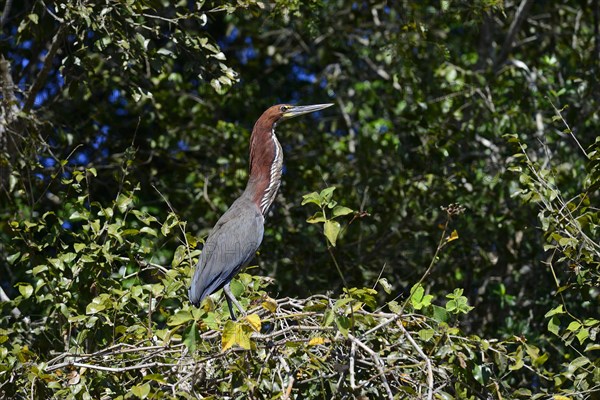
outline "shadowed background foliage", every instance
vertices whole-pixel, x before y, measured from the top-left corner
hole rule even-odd
[[[155,283],[161,279],[156,270],[139,270],[136,259],[170,268],[185,237],[172,222],[186,221],[187,244],[195,247],[246,185],[249,135],[255,120],[269,105],[282,102],[297,104],[336,103],[331,109],[277,127],[285,155],[283,184],[265,225],[265,238],[251,274],[273,277],[271,297],[340,294],[342,282],[318,226],[305,223],[314,210],[299,205],[304,194],[335,185],[337,200],[354,210],[367,212],[343,228],[341,241],[333,251],[349,287],[373,287],[381,276],[391,284],[391,293],[378,292],[379,303],[406,296],[425,271],[435,252],[446,214],[440,207],[459,202],[466,210],[449,223],[459,238],[443,250],[423,287],[440,298],[460,287],[474,309],[459,320],[465,333],[492,338],[522,337],[549,351],[556,351],[545,366],[554,372],[596,340],[599,313],[598,270],[598,155],[600,44],[598,0],[556,2],[512,1],[276,1],[268,3],[252,0],[230,2],[106,1],[26,1],[4,3],[0,49],[2,56],[2,118],[0,130],[2,181],[0,225],[2,263],[0,283],[8,298],[18,299],[19,310],[42,324],[58,312],[52,301],[70,306],[67,300],[32,301],[47,292],[32,268],[50,264],[65,248],[81,243],[91,262],[76,270],[58,268],[52,278],[72,280],[63,288],[85,305],[101,294],[102,281],[137,274],[133,281]],[[42,354],[62,340],[59,320],[45,339],[19,339]],[[561,305],[571,314],[560,323],[545,314]],[[14,323],[10,311],[16,303],[3,303],[3,330]],[[590,377],[598,374],[597,348],[589,351]],[[562,336],[570,321],[581,324],[568,332],[588,337]],[[98,216],[108,228],[93,228],[90,217]],[[161,221],[155,232],[141,231],[155,222]],[[113,238],[108,226],[122,221]],[[131,227],[123,222],[136,211]],[[534,380],[524,386],[540,390]]]

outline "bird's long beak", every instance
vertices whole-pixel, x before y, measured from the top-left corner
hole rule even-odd
[[[288,119],[309,113],[321,110],[334,105],[333,103],[329,103],[325,104],[321,104],[301,106],[291,106],[288,110],[283,113],[282,118]]]

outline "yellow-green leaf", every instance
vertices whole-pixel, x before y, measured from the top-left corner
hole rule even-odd
[[[269,297],[265,297],[267,298],[261,303],[262,307],[266,309],[272,313],[275,313],[277,309],[277,302],[273,299]]]
[[[248,327],[241,324],[243,323],[237,323],[232,321],[228,321],[225,325],[223,329],[222,338],[222,351],[225,351],[230,348],[234,345],[237,345],[245,349],[250,349],[251,347],[250,337],[252,330]]]
[[[457,240],[459,237],[457,230],[453,230],[451,234],[447,237],[446,242],[447,243],[451,242],[452,241]]]
[[[308,346],[312,346],[321,345],[325,343],[326,343],[326,339],[322,337],[314,337],[310,339],[308,343]]]
[[[174,254],[174,256],[171,264],[173,268],[179,266],[184,259],[186,254],[186,247],[185,245],[181,245],[179,246],[178,246]]]
[[[419,330],[418,333],[419,337],[424,341],[429,341],[434,335],[434,330],[432,329],[421,329],[423,330]]]
[[[313,192],[302,196],[304,197],[303,198],[301,205],[304,205],[309,203],[313,203],[319,206],[321,205],[321,198],[317,192]]]
[[[320,192],[320,196],[323,200],[324,205],[325,204],[329,203],[332,197],[333,193],[336,188],[334,187],[329,187],[324,189]]]
[[[336,246],[336,242],[340,231],[340,225],[337,221],[327,220],[324,225],[324,233],[331,245],[335,247]]]
[[[332,212],[334,218],[340,216],[348,215],[349,214],[353,213],[353,210],[347,207],[337,205],[339,206],[335,206]]]
[[[230,320],[226,322],[223,328],[222,337],[222,351],[225,351],[232,347],[236,344],[236,330],[237,324]]]
[[[312,216],[307,219],[307,222],[312,224],[316,223],[325,222],[326,220],[323,214],[324,213],[320,211],[318,212],[317,212]]]
[[[149,383],[146,383],[142,385],[137,385],[131,388],[131,393],[140,399],[146,399],[150,392],[150,388],[151,388]]]
[[[248,323],[248,326],[250,326],[250,328],[256,332],[260,332],[261,326],[261,322],[260,317],[256,314],[250,314],[245,317],[245,319]]]
[[[21,295],[26,299],[30,297],[33,293],[33,288],[31,285],[27,284],[20,284],[18,287],[18,289]]]
[[[392,285],[390,284],[386,278],[380,278],[378,282],[381,286],[385,292],[387,294],[391,294],[392,289]]]
[[[158,237],[156,230],[155,230],[152,228],[145,226],[147,227],[143,227],[140,229],[140,233],[147,233],[155,237]]]
[[[106,307],[105,305],[100,303],[100,304],[93,302],[91,303],[89,303],[86,308],[86,314],[88,314],[88,315],[97,313],[107,308]]]

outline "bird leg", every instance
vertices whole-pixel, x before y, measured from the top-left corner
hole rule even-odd
[[[236,319],[232,304],[233,303],[241,313],[245,317],[246,313],[240,304],[232,293],[230,287],[230,283],[226,283],[228,284],[224,285],[223,289],[227,302],[231,317],[231,319],[235,321]]]

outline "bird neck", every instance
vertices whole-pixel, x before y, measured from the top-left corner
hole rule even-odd
[[[246,194],[251,196],[252,200],[258,207],[265,216],[269,209],[274,200],[280,185],[281,179],[283,160],[283,152],[280,144],[275,134],[275,124],[264,124],[259,120],[254,127],[250,143],[250,175],[246,190]]]

